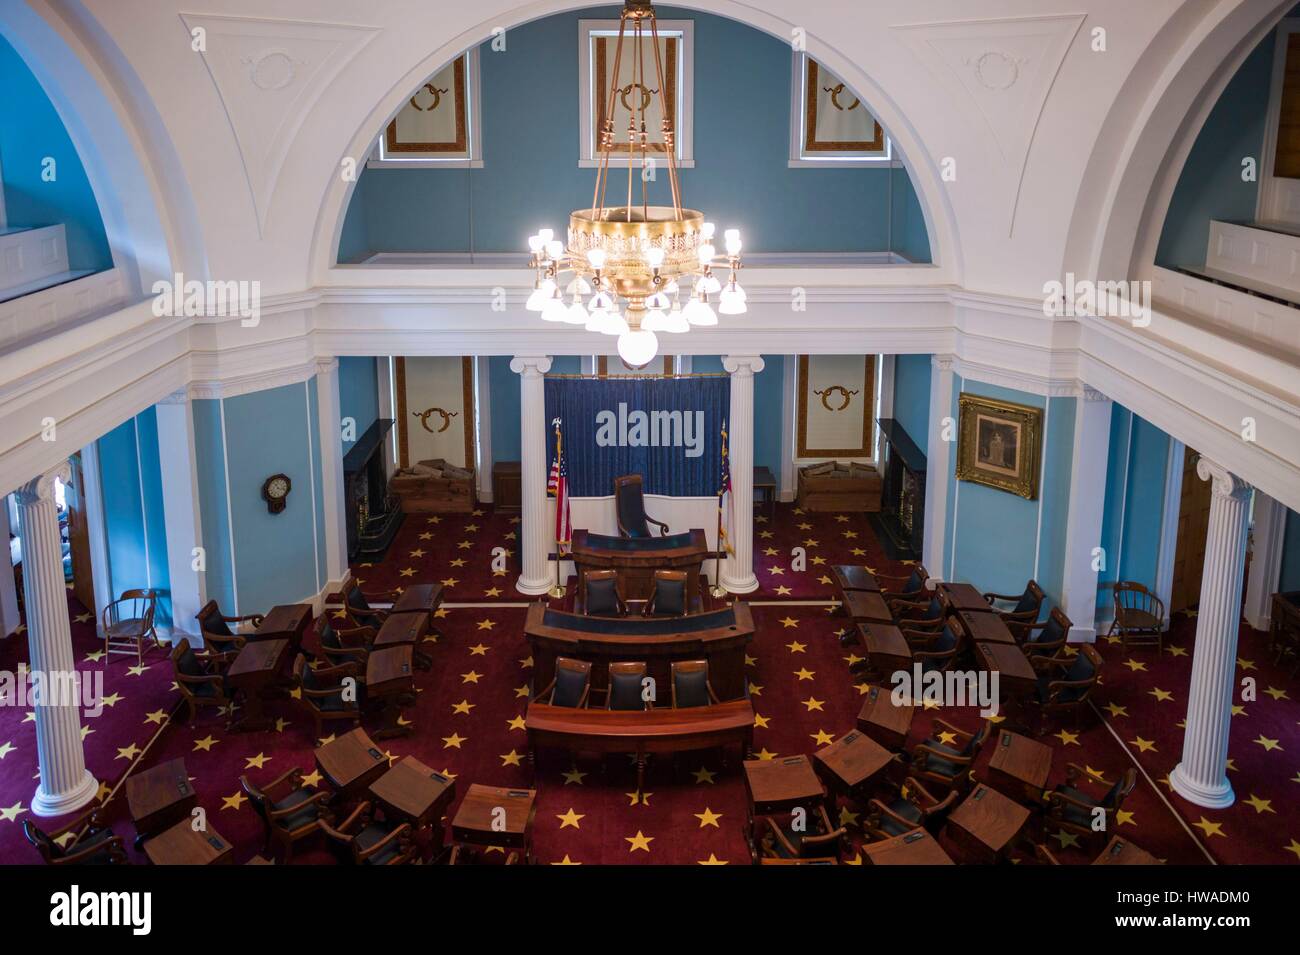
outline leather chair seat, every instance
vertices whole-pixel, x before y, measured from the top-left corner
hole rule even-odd
[[[1064,803],[1062,809],[1062,820],[1084,827],[1090,827],[1093,820],[1092,813],[1071,803]],[[1063,786],[1059,792],[1090,805],[1095,805],[1094,800],[1084,792],[1069,786]]]
[[[880,829],[891,836],[901,835],[914,829],[921,824],[922,816],[920,809],[908,800],[899,798],[888,804],[888,808],[894,813],[914,822],[913,826],[906,826],[889,816],[882,816]]]
[[[344,710],[354,708],[355,704],[345,704],[343,700],[342,692],[329,696],[312,698],[311,703],[319,710],[325,712],[335,712]]]
[[[371,824],[363,829],[355,838],[356,845],[364,851],[377,843],[389,835],[390,830],[381,825]],[[402,851],[396,840],[382,850],[366,859],[366,864],[373,865],[385,865]]]
[[[114,864],[110,851],[110,843],[114,836],[113,830],[105,828],[85,837],[75,844],[73,851],[80,852],[97,847],[101,850],[94,855],[86,858],[83,864],[94,865],[109,865]]]
[[[272,806],[273,810],[278,812],[298,806],[302,807],[300,811],[277,819],[276,824],[282,828],[292,831],[317,820],[319,816],[319,807],[313,802],[309,802],[314,794],[306,789],[298,789]]]

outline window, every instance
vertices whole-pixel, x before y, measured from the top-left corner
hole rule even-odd
[[[478,72],[478,49],[474,48],[456,59],[432,76],[416,90],[389,123],[380,137],[368,166],[482,168]]]
[[[604,121],[619,35],[619,20],[579,20],[580,167],[589,168],[597,166],[597,134]],[[664,103],[673,115],[677,164],[681,168],[693,168],[693,21],[665,20],[658,21],[659,51],[658,65],[663,68]],[[626,147],[628,122],[633,109],[639,114],[643,102],[651,150],[663,153],[659,80],[652,40],[648,34],[641,38],[644,85],[636,77],[636,38],[629,33],[624,40],[624,55],[619,65],[619,95],[614,98],[615,143]],[[610,166],[628,166],[628,157],[615,151],[609,158]]]
[[[790,165],[831,167],[891,162],[891,144],[875,117],[838,76],[804,53],[795,53],[792,69],[791,140]]]

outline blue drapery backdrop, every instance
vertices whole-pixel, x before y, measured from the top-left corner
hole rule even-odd
[[[574,497],[611,496],[615,477],[631,474],[643,475],[645,494],[702,497],[718,494],[721,473],[721,430],[729,415],[730,386],[724,375],[672,378],[547,378],[545,382],[545,423],[548,436],[548,470],[555,460],[554,420],[560,417],[569,492]]]

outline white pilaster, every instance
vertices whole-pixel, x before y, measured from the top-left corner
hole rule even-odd
[[[949,479],[954,467],[953,454],[956,446],[957,422],[945,423],[944,419],[951,415],[955,382],[952,355],[933,355],[932,362],[927,443],[927,466],[923,549],[922,562],[932,577],[943,579],[946,572],[947,558],[945,551],[946,529],[952,507],[949,497]]]
[[[519,543],[521,552],[523,571],[516,585],[519,591],[528,595],[543,595],[552,587],[553,575],[548,558],[554,535],[548,516],[546,492],[547,476],[547,438],[551,431],[545,420],[544,377],[553,362],[548,356],[516,356],[511,360],[510,369],[520,375],[521,399],[521,500],[522,508]]]
[[[478,498],[481,502],[492,503],[494,499],[492,480],[492,470],[494,462],[491,435],[492,422],[490,376],[490,357],[480,356],[474,359],[475,393],[476,402],[477,466]]]
[[[779,488],[779,499],[783,502],[793,501],[797,493],[797,484],[795,474],[795,411],[797,398],[798,376],[798,355],[785,355],[784,359],[782,415],[782,452],[780,472],[778,476]]]
[[[1157,595],[1164,605],[1165,615],[1162,623],[1165,630],[1169,629],[1175,559],[1177,551],[1177,540],[1180,517],[1185,453],[1186,449],[1183,443],[1170,437],[1167,459],[1161,533],[1155,583]]]
[[[16,578],[6,553],[4,561],[0,561],[0,638],[14,633],[20,624],[17,597]],[[0,540],[7,543],[10,539],[11,528],[6,496],[0,496]]]
[[[1268,630],[1271,623],[1272,596],[1278,589],[1281,573],[1287,509],[1274,499],[1256,490],[1254,504],[1254,523],[1252,556],[1248,576],[1244,615],[1252,627],[1259,630]]]
[[[346,514],[343,478],[339,363],[336,357],[317,361],[318,433],[321,462],[321,492],[323,503],[323,526],[321,530],[325,544],[325,565],[322,571],[324,590],[331,593],[339,589],[348,574],[346,534]]]
[[[879,402],[877,420],[882,420],[894,417],[894,402],[896,367],[896,355],[884,355],[879,357],[878,373]],[[885,444],[884,435],[877,422],[872,421],[872,431],[875,439],[873,443],[873,456],[878,466],[883,459]]]
[[[723,564],[721,585],[733,593],[750,593],[760,586],[753,570],[752,544],[753,536],[753,476],[754,416],[754,375],[763,370],[765,363],[760,356],[740,356],[730,355],[723,358],[723,367],[730,375],[730,409],[728,427],[728,448],[732,486],[734,516],[730,542],[732,550]]]
[[[377,368],[378,400],[379,418],[396,420],[396,411],[394,401],[393,358],[385,356],[375,358]],[[390,480],[397,466],[397,427],[392,427],[384,441],[385,446],[382,455],[386,479]]]
[[[1073,624],[1068,638],[1073,642],[1094,642],[1096,638],[1096,618],[1098,557],[1109,557],[1093,553],[1100,548],[1109,452],[1110,425],[1112,406],[1108,397],[1086,386],[1076,404],[1076,415],[1064,561],[1062,605]]]
[[[77,693],[68,700],[65,684],[70,686],[75,670],[62,559],[60,531],[54,492],[55,479],[68,482],[71,470],[66,462],[17,490],[20,530],[23,546],[24,592],[31,671],[46,681],[47,687],[62,689],[66,692],[34,705],[40,782],[32,799],[31,810],[37,816],[55,816],[70,812],[90,802],[98,793],[98,783],[85,767]]]
[[[1196,468],[1199,478],[1213,482],[1182,759],[1169,776],[1173,790],[1196,805],[1221,809],[1232,804],[1235,796],[1225,773],[1233,697],[1250,493],[1250,486],[1216,462],[1202,456]]]
[[[172,631],[174,640],[181,635],[189,637],[193,644],[199,629],[195,617],[206,601],[205,573],[196,569],[197,548],[201,547],[202,531],[191,402],[186,391],[182,390],[167,397],[155,406],[161,467],[161,483],[172,612]]]
[[[82,502],[85,508],[85,512],[95,607],[86,609],[93,610],[96,630],[102,636],[102,621],[104,609],[113,602],[112,574],[108,548],[107,527],[101,478],[98,441],[93,441],[81,449]]]

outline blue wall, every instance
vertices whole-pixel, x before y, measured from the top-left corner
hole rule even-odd
[[[1262,168],[1262,153],[1276,34],[1270,34],[1251,54],[1227,86],[1199,134],[1180,175],[1162,231],[1156,258],[1158,264],[1169,267],[1206,265],[1210,220],[1254,221],[1259,182],[1242,182],[1242,158],[1254,157]]]
[[[343,227],[338,259],[352,262],[373,251],[491,251],[524,253],[526,237],[544,224],[563,232],[571,209],[589,204],[596,171],[578,168],[578,19],[618,17],[618,7],[600,7],[548,17],[511,29],[506,52],[493,52],[487,43],[480,48],[484,169],[366,169],[358,181]],[[695,79],[694,168],[680,171],[685,205],[705,208],[718,227],[740,227],[749,251],[878,251],[892,248],[920,261],[930,261],[929,244],[919,204],[906,171],[887,167],[831,169],[789,168],[790,87],[792,59],[788,42],[731,20],[696,12],[660,8],[660,17],[695,20]],[[666,202],[668,179],[662,173],[651,187],[651,202]],[[759,195],[780,198],[767,204],[753,201]]]
[[[1279,592],[1289,592],[1300,591],[1300,516],[1297,512],[1288,510],[1285,529],[1283,560],[1281,568]]]
[[[171,626],[171,601],[156,414],[152,407],[100,438],[97,446],[108,555],[109,588],[115,598],[127,589],[154,588],[161,592],[157,613],[157,624],[163,627]]]
[[[379,417],[379,407],[377,359],[369,357],[339,357],[340,414],[342,418],[352,417],[355,422],[355,436],[359,439]],[[356,441],[343,440],[342,445],[345,454]]]
[[[779,481],[781,475],[784,383],[784,366],[786,358],[782,355],[763,355],[765,366],[754,378],[754,466],[766,466]]]
[[[1098,608],[1106,608],[1112,604],[1110,585],[1119,580],[1137,581],[1154,590],[1160,550],[1170,436],[1117,403],[1112,406],[1110,447],[1101,545],[1105,551],[1106,562],[1098,577]]]
[[[899,355],[895,357],[893,412],[894,419],[898,421],[908,435],[924,452],[928,444],[929,430],[931,371],[932,367],[931,356],[927,355]]]
[[[44,91],[13,47],[0,36],[0,172],[3,176],[5,216],[9,228],[65,224],[70,269],[104,270],[114,265],[99,209],[82,164],[60,118]],[[47,182],[42,179],[44,157],[55,159],[56,180]]]

